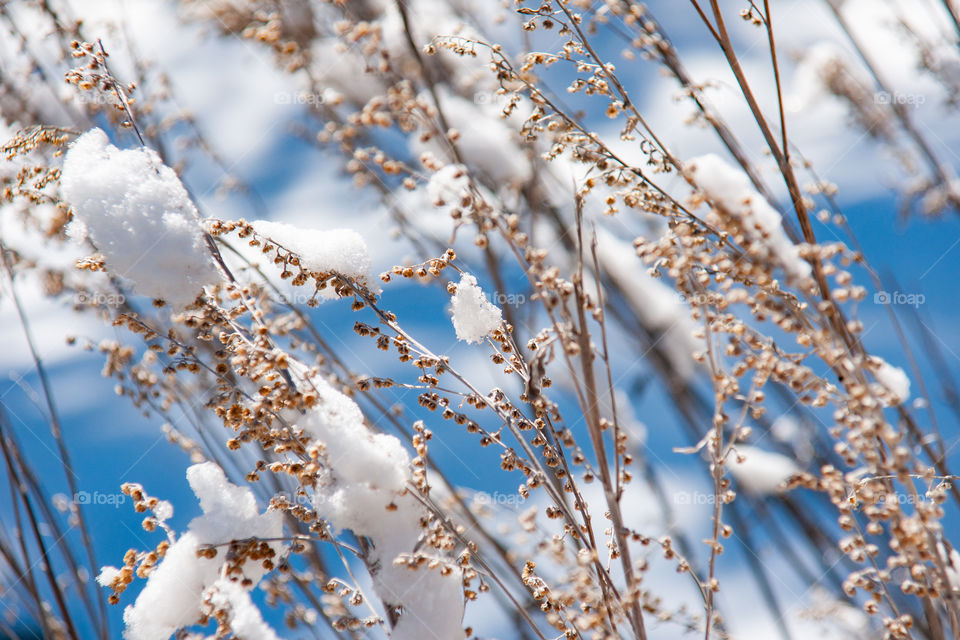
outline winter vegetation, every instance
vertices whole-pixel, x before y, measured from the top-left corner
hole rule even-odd
[[[960,495],[952,472],[960,462],[960,334],[955,330],[960,204],[960,5],[952,0],[486,0],[8,0],[0,3],[0,366],[9,377],[0,390],[0,638],[86,640],[381,638],[397,640],[730,638],[947,639],[960,637]]]

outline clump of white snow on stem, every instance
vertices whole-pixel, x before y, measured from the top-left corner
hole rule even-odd
[[[268,543],[279,556],[284,546],[276,540],[282,536],[282,513],[278,511],[259,512],[254,495],[249,488],[236,486],[229,482],[221,468],[212,461],[188,467],[187,478],[200,503],[203,514],[190,522],[188,530],[173,542],[134,603],[124,611],[124,639],[129,640],[166,640],[180,627],[196,623],[200,616],[204,592],[222,581],[226,548],[222,546],[214,558],[197,557],[198,549],[205,545],[216,545],[249,538],[275,540]],[[250,589],[268,572],[260,563],[248,562],[242,566],[243,576],[251,580]],[[111,572],[107,568],[102,578],[109,577]],[[236,600],[229,592],[224,597]]]
[[[111,585],[115,578],[119,576],[121,572],[118,568],[109,565],[101,568],[100,572],[96,578],[97,583],[101,586],[108,587]]]
[[[359,233],[350,229],[339,229],[325,230],[301,228],[287,223],[259,220],[250,223],[257,234],[270,240],[282,248],[294,253],[300,258],[302,266],[312,271],[327,273],[337,273],[371,289],[376,294],[380,289],[370,274],[371,260],[367,244]],[[336,297],[335,292],[326,287],[320,291],[324,297]]]
[[[810,276],[811,267],[799,254],[798,248],[790,240],[781,226],[781,216],[752,186],[744,172],[730,165],[716,154],[707,154],[690,160],[684,167],[698,188],[709,198],[711,202],[738,219],[748,241],[767,248],[770,259],[781,266],[790,278],[800,280]]]
[[[136,292],[181,308],[188,305],[202,292],[202,286],[219,281],[220,276],[211,259],[197,211],[186,190],[173,170],[165,165],[154,151],[144,148],[121,150],[111,144],[103,131],[95,128],[80,136],[67,151],[61,175],[62,195],[75,213],[68,231],[74,238],[88,238],[103,255],[109,272],[132,282]]]
[[[792,476],[801,471],[796,463],[786,456],[747,445],[739,445],[728,461],[728,468],[740,486],[750,493],[757,495],[767,495],[779,492],[782,484]]]
[[[462,272],[460,281],[452,298],[451,303],[453,315],[452,320],[458,339],[470,343],[480,343],[489,335],[500,327],[502,322],[502,312],[498,307],[488,301],[483,291],[478,285],[475,276]]]
[[[317,394],[316,407],[298,420],[299,426],[314,439],[325,462],[325,473],[316,490],[314,500],[318,514],[336,530],[351,530],[355,536],[368,538],[372,544],[366,560],[376,593],[385,604],[403,609],[391,633],[392,640],[422,640],[426,638],[456,638],[462,635],[463,599],[459,571],[452,571],[444,575],[436,568],[421,567],[414,571],[396,560],[418,550],[422,532],[421,522],[428,512],[407,489],[412,480],[410,456],[396,437],[371,431],[366,425],[361,411],[355,403],[320,376],[296,362],[290,369],[303,392]],[[431,554],[430,549],[420,549],[421,553]]]
[[[893,397],[892,404],[901,404],[910,398],[910,381],[908,376],[901,368],[891,365],[884,360],[878,357],[871,358],[875,367],[874,374],[877,380]]]

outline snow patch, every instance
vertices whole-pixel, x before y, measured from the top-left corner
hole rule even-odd
[[[735,453],[728,460],[728,468],[740,486],[748,492],[758,495],[768,495],[780,492],[780,485],[800,470],[796,463],[791,459],[783,455],[747,445],[736,446]]]
[[[201,292],[204,285],[217,282],[220,277],[210,258],[197,211],[175,172],[164,164],[155,152],[146,148],[121,150],[111,144],[104,131],[95,128],[79,137],[66,154],[61,177],[62,194],[73,210],[75,218],[70,224],[70,235],[75,238],[88,238],[105,257],[107,268],[112,274],[130,280],[138,293],[163,300],[178,308],[189,305]]]
[[[461,638],[464,603],[458,570],[443,576],[437,568],[420,567],[416,571],[396,562],[399,557],[412,554],[420,547],[421,521],[427,511],[406,489],[412,480],[409,455],[396,436],[372,432],[366,425],[360,407],[323,378],[300,363],[292,363],[291,372],[304,392],[315,392],[319,398],[316,407],[298,420],[298,425],[321,445],[325,461],[325,474],[314,493],[314,505],[319,516],[327,520],[336,531],[347,530],[372,541],[367,561],[376,594],[388,605],[402,607],[402,613],[391,634],[391,640],[422,640],[426,638]],[[419,552],[430,554],[429,547],[423,547]]]
[[[890,392],[893,396],[892,403],[898,405],[906,401],[910,396],[910,381],[906,373],[901,368],[891,365],[881,358],[877,357],[871,357],[874,367],[874,374],[878,382]]]
[[[98,584],[103,587],[109,587],[117,576],[121,573],[120,569],[109,565],[101,568],[100,572],[96,578]]]
[[[282,512],[270,510],[260,515],[253,492],[248,488],[236,486],[228,481],[222,469],[212,461],[188,467],[187,479],[199,502],[204,514],[190,521],[187,531],[172,544],[161,562],[150,575],[145,586],[134,603],[125,609],[123,617],[126,626],[123,636],[126,640],[167,640],[180,627],[194,624],[201,615],[200,605],[204,591],[222,581],[221,576],[226,560],[223,548],[212,558],[197,558],[197,550],[203,546],[250,538],[276,539],[282,536]],[[247,562],[242,568],[243,576],[250,579],[252,588],[268,572],[260,564]],[[105,567],[98,578],[100,583],[112,576],[111,567]],[[278,555],[285,549],[280,542],[268,542]],[[259,635],[249,637],[269,637]]]
[[[253,602],[248,591],[236,582],[220,578],[208,591],[208,600],[215,610],[223,610],[228,612],[231,632],[234,638],[265,640],[280,640],[275,632],[265,623],[259,610]]]
[[[470,343],[479,343],[502,325],[502,312],[498,307],[488,301],[483,291],[478,285],[475,277],[467,273],[463,273],[451,301],[453,315],[452,320],[458,339]]]
[[[370,274],[371,260],[367,244],[359,233],[350,229],[337,229],[325,230],[301,228],[287,223],[260,220],[250,222],[257,234],[269,239],[281,247],[298,255],[303,266],[312,271],[328,273],[332,272],[349,278],[372,289],[377,294],[380,290]],[[335,292],[326,287],[320,291],[324,297],[336,297]]]

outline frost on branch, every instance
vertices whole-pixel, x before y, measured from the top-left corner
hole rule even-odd
[[[479,343],[496,330],[500,328],[502,321],[502,312],[498,307],[488,301],[484,293],[477,284],[476,278],[469,274],[463,273],[451,301],[453,315],[452,320],[458,339],[471,343]]]
[[[874,374],[877,380],[892,397],[890,403],[894,405],[903,404],[910,396],[910,382],[909,378],[903,370],[888,363],[881,358],[873,356],[871,359],[874,366]]]
[[[338,530],[351,530],[355,536],[367,538],[371,544],[366,560],[377,595],[388,607],[399,607],[403,610],[391,633],[392,640],[421,640],[425,638],[462,638],[463,597],[459,571],[447,571],[418,564],[418,568],[409,567],[405,560],[415,553],[443,566],[449,563],[442,558],[430,556],[430,548],[421,544],[421,521],[428,516],[427,510],[407,491],[412,482],[409,454],[395,436],[371,432],[365,424],[361,410],[351,399],[335,389],[319,375],[308,371],[298,362],[290,369],[305,393],[317,394],[317,406],[299,420],[299,426],[316,441],[311,455],[321,456],[324,463],[324,474],[315,492],[314,500],[317,513]]]
[[[716,154],[708,154],[689,160],[685,167],[689,175],[711,202],[736,219],[748,243],[754,248],[764,247],[767,260],[782,267],[791,280],[802,280],[810,276],[811,267],[799,254],[798,248],[794,245],[781,227],[781,216],[751,185],[746,174],[728,164]]]
[[[338,229],[328,230],[306,229],[284,223],[261,220],[250,223],[256,234],[268,239],[284,249],[297,255],[302,266],[312,271],[323,273],[334,273],[349,278],[359,284],[369,287],[373,287],[372,291],[376,294],[379,290],[370,274],[371,260],[367,246],[360,234],[350,229]],[[320,289],[320,295],[329,298],[336,298],[336,293],[330,288]]]
[[[282,534],[282,513],[278,511],[259,512],[254,495],[248,488],[234,485],[228,481],[220,467],[211,461],[188,467],[187,477],[204,513],[190,522],[188,530],[169,546],[163,559],[149,577],[147,583],[133,605],[127,607],[124,612],[125,640],[167,640],[178,628],[195,624],[203,613],[202,606],[204,600],[212,601],[212,605],[229,601],[234,612],[244,624],[255,625],[249,595],[242,599],[237,592],[252,589],[268,571],[260,561],[247,560],[237,571],[230,572],[226,562],[227,546],[221,546],[214,557],[198,557],[197,552],[209,545],[223,545],[235,540],[262,539],[274,540],[267,543],[276,558],[283,550],[283,545],[276,541]],[[218,588],[234,579],[236,585],[217,595]],[[258,634],[250,637],[269,638],[269,634]],[[106,567],[103,578],[109,577],[112,572]]]
[[[161,299],[179,309],[195,301],[204,285],[218,282],[219,276],[206,247],[198,213],[181,182],[172,169],[164,165],[156,153],[146,148],[121,150],[109,143],[107,135],[101,129],[91,129],[73,143],[65,158],[61,178],[62,195],[75,213],[67,232],[77,239],[89,239],[104,256],[109,273],[130,280],[137,292],[155,299]]]

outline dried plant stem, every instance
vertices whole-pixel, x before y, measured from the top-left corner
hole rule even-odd
[[[45,402],[52,435],[56,444],[58,456],[62,464],[68,488],[73,496],[78,496],[77,475],[72,464],[68,448],[64,440],[61,425],[48,374],[37,349],[29,325],[28,320],[15,288],[14,277],[6,246],[0,240],[0,256],[11,298],[13,302],[39,379]],[[105,604],[101,598],[96,598],[98,607],[95,615],[89,598],[83,597],[83,601],[88,610],[92,622],[99,637],[106,639],[109,633]],[[77,505],[78,528],[89,566],[94,567],[98,566],[89,534],[89,530],[81,505]],[[68,552],[66,556],[72,559]]]
[[[928,164],[930,169],[936,177],[937,184],[943,185],[946,190],[946,196],[951,206],[960,214],[960,196],[953,187],[956,177],[938,157],[929,143],[913,123],[907,106],[896,100],[891,100],[890,106],[905,133],[912,139]],[[869,57],[863,44],[851,29],[849,24],[845,17],[837,0],[825,0],[840,27],[851,42],[872,77],[881,91],[893,96],[892,87],[881,74],[879,70]]]

